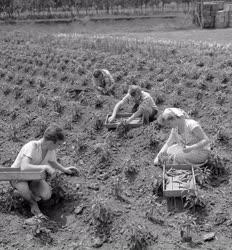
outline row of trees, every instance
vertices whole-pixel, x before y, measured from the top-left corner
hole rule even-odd
[[[117,9],[133,8],[136,9],[141,8],[141,9],[149,7],[152,9],[162,7],[167,3],[174,2],[180,3],[181,2],[189,2],[192,0],[0,0],[0,13],[5,13],[9,16],[11,16],[15,13],[19,14],[27,12],[34,13],[44,11],[50,12],[59,10],[64,11],[69,11],[74,13],[79,14],[81,10],[84,10],[87,15],[89,10],[95,10],[97,14],[102,10],[106,11],[106,13],[110,13],[110,10]]]

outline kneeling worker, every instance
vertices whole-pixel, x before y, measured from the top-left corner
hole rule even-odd
[[[64,141],[64,135],[62,129],[55,125],[50,125],[45,131],[43,137],[39,140],[33,140],[24,145],[21,149],[16,159],[11,167],[14,168],[19,168],[22,170],[31,170],[29,169],[45,170],[48,174],[53,175],[55,168],[67,174],[71,174],[78,169],[74,167],[68,167],[66,168],[57,162],[55,149],[57,149]],[[51,195],[51,189],[48,183],[44,180],[22,181],[12,180],[11,184],[20,194],[24,198],[30,203],[31,210],[32,214],[37,215],[42,214],[38,206],[37,202],[42,199],[42,200],[46,200],[50,199]]]
[[[108,70],[106,69],[96,69],[93,73],[93,83],[96,89],[100,94],[107,95],[114,95],[115,85],[116,87],[115,82],[112,76]]]
[[[131,100],[135,103],[134,107],[132,108],[132,112],[133,114],[127,119],[127,123],[139,117],[143,117],[146,124],[155,120],[158,113],[157,107],[154,100],[153,99],[150,94],[144,91],[142,91],[141,87],[135,85],[131,85],[129,88],[128,92],[124,97],[123,99],[118,102],[115,106],[112,114],[109,118],[109,122],[113,122],[114,121],[119,110],[122,105]]]

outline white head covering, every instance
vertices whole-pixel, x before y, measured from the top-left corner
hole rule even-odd
[[[188,114],[183,110],[179,108],[166,108],[163,113],[162,116],[165,120],[166,119],[171,116],[172,118],[173,116],[173,115],[180,118],[182,117],[186,119],[190,118]]]

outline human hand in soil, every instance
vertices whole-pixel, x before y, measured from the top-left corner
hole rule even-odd
[[[114,116],[110,116],[108,120],[109,122],[110,123],[114,121],[115,119],[115,117]]]
[[[71,167],[65,168],[64,173],[71,175],[78,175],[79,173],[76,167],[72,166]]]

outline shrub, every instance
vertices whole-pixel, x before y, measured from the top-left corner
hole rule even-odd
[[[24,90],[24,103],[26,104],[30,104],[32,101],[32,93],[31,92],[26,90],[25,92]]]
[[[13,73],[9,72],[8,71],[5,77],[6,81],[11,82],[13,79],[14,78]]]
[[[17,74],[14,79],[14,83],[17,85],[22,85],[24,80],[24,77],[21,75]]]
[[[216,135],[216,139],[221,142],[224,143],[228,143],[230,139],[230,131],[223,127],[219,127],[219,128]]]
[[[97,131],[102,129],[104,125],[103,119],[99,116],[101,115],[95,115],[93,119],[94,119],[93,124],[93,125],[94,130],[98,130]]]
[[[193,193],[190,189],[189,191],[185,193],[182,197],[184,201],[184,208],[188,209],[193,212],[202,212],[206,207],[206,202],[203,196],[196,194],[198,193]]]
[[[42,137],[44,133],[44,132],[48,126],[47,122],[41,117],[38,117],[34,122],[34,124],[33,124],[35,127],[35,138],[40,137]]]
[[[155,103],[158,105],[163,104],[165,101],[165,95],[162,93],[158,93],[157,92],[156,97]]]
[[[85,74],[86,74],[86,70],[83,66],[79,66],[77,70],[77,73],[81,76]]]
[[[72,116],[71,120],[73,121],[71,122],[75,122],[79,121],[80,117],[81,119],[82,114],[82,110],[81,105],[75,102],[72,104],[71,110]]]
[[[36,78],[35,82],[36,80],[36,86],[41,87],[39,88],[43,88],[47,85],[46,84],[45,80],[39,77],[37,78]]]
[[[103,105],[104,101],[102,97],[98,95],[95,100],[95,108],[101,108]]]
[[[76,143],[77,145],[77,149],[80,153],[81,152],[87,149],[88,145],[86,141],[86,137],[88,137],[84,134],[79,134],[81,135],[78,135]]]
[[[5,96],[9,95],[11,93],[12,89],[9,85],[10,84],[5,83],[1,83],[1,86],[0,87],[2,91]]]
[[[151,245],[158,239],[158,235],[155,235],[151,232],[150,232],[146,226],[139,223],[135,223],[128,226],[125,231],[126,245],[123,249],[134,250],[146,250]]]
[[[46,107],[47,105],[47,99],[43,94],[39,94],[37,100],[38,102],[38,106],[42,108]]]
[[[129,130],[129,126],[126,121],[122,120],[118,125],[116,129],[116,130],[118,137],[125,137],[126,135]]]
[[[133,158],[135,157],[131,157],[125,161],[123,165],[124,167],[124,169],[123,170],[126,177],[129,181],[134,181],[136,177],[139,172],[140,168],[140,164],[131,158]]]
[[[16,85],[13,89],[13,92],[15,99],[20,99],[18,98],[22,97],[22,93],[23,91],[21,87],[17,86]]]
[[[106,200],[96,198],[93,203],[92,206],[91,210],[93,222],[94,227],[96,235],[100,237],[109,237],[111,232],[111,225],[113,221],[114,214]]]
[[[58,96],[57,96],[52,99],[54,111],[58,113],[59,114],[61,114],[63,112],[64,108],[63,104],[62,106],[61,98]]]

